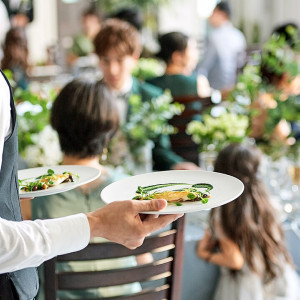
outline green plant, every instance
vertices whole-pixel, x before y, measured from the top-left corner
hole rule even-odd
[[[264,134],[260,139],[258,144],[265,153],[275,159],[277,159],[286,154],[289,148],[288,143],[277,140],[271,140],[274,130],[281,120],[285,120],[289,122],[297,122],[300,118],[300,97],[284,93],[279,81],[286,77],[290,82],[298,73],[298,62],[297,58],[300,48],[300,41],[294,28],[286,28],[290,40],[287,41],[284,35],[275,34],[264,44],[260,56],[257,52],[251,61],[257,63],[254,65],[246,65],[242,73],[238,77],[237,84],[230,94],[228,98],[231,110],[248,115],[250,119],[260,112],[250,104],[258,100],[261,95],[268,94],[272,95],[274,103],[271,107],[267,109],[267,119],[264,125]]]
[[[248,117],[244,115],[240,115],[230,112],[226,112],[217,117],[213,117],[207,113],[203,117],[203,121],[197,121],[195,120],[190,122],[187,127],[187,134],[191,135],[194,142],[199,145],[199,152],[205,151],[210,149],[212,150],[219,151],[229,143],[238,142],[242,142],[247,136],[247,131],[249,123],[248,121]]]
[[[157,59],[151,58],[140,58],[137,64],[132,73],[135,77],[141,80],[145,80],[149,78],[155,77],[163,75],[164,71],[164,67],[163,66]]]
[[[139,7],[143,9],[147,8],[151,6],[153,7],[157,7],[157,6],[168,2],[168,0],[125,0],[121,1],[117,0],[98,0],[98,4],[99,8],[107,12],[109,12],[125,7],[131,6],[135,6]]]
[[[52,89],[48,89],[40,93],[33,93],[30,89],[24,90],[22,88],[16,87],[16,84],[13,80],[12,72],[8,70],[3,71],[10,82],[13,91],[13,95],[16,107],[18,126],[18,140],[19,152],[20,154],[30,166],[38,166],[46,164],[58,163],[60,159],[60,152],[58,144],[58,140],[55,134],[49,125],[50,111],[53,100],[56,96],[56,92]]]
[[[174,103],[170,93],[166,92],[159,97],[143,102],[138,95],[132,95],[129,100],[129,103],[131,111],[128,122],[124,125],[122,129],[129,143],[131,149],[138,147],[144,146],[148,140],[154,139],[163,134],[172,134],[176,132],[175,128],[167,123],[174,115],[178,115],[184,110],[184,106],[178,103]]]

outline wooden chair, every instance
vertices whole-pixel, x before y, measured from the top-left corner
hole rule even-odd
[[[140,292],[135,294],[100,299],[121,300],[157,300],[164,299],[179,300],[181,297],[181,276],[182,270],[183,248],[184,217],[177,220],[164,230],[154,235],[147,237],[142,246],[134,250],[130,250],[123,246],[111,242],[90,244],[84,249],[80,251],[56,257],[44,263],[45,289],[45,300],[57,300],[57,290],[71,290],[93,288],[112,286],[135,282],[140,282],[144,288]],[[149,252],[153,254],[154,262],[133,267],[119,269],[99,271],[83,272],[56,272],[56,266],[57,262],[78,261],[93,260],[115,258],[138,255]]]
[[[179,130],[176,134],[170,135],[171,142],[173,151],[188,161],[193,162],[198,165],[199,164],[198,153],[198,148],[199,146],[194,143],[189,135],[186,134],[186,127],[189,122],[193,120],[201,120],[202,114],[204,110],[213,106],[213,104],[210,97],[205,98],[201,98],[198,96],[186,96],[182,97],[178,97],[174,98],[174,101],[185,105],[185,109],[180,116],[175,116],[171,119],[169,123]]]

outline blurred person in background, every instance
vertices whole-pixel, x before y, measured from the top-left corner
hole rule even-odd
[[[12,71],[14,80],[16,82],[17,86],[23,89],[27,89],[29,81],[28,76],[29,67],[28,58],[28,54],[29,54],[28,50],[27,39],[26,35],[25,28],[21,27],[14,27],[8,31],[4,42],[3,53],[3,57],[1,63],[1,67],[3,70],[7,69]]]
[[[32,22],[34,17],[33,0],[2,0],[2,1],[5,5],[7,9],[8,14],[10,18],[12,26],[20,27],[24,27],[30,22]]]
[[[164,90],[169,89],[173,97],[188,96],[193,96],[208,97],[211,95],[211,91],[209,83],[206,77],[202,75],[192,75],[192,72],[197,64],[198,54],[197,48],[195,40],[180,32],[170,32],[159,37],[160,50],[156,56],[165,62],[166,66],[165,74],[161,76],[147,80],[147,82],[159,87]]]
[[[94,52],[94,46],[93,41],[95,37],[101,28],[102,17],[99,11],[94,7],[90,7],[82,13],[81,20],[83,33],[76,35],[73,39],[73,43],[68,55],[68,59],[70,63],[73,63],[78,57],[82,57],[90,55]]]
[[[143,21],[143,16],[142,11],[135,7],[125,7],[120,9],[114,13],[111,14],[110,18],[112,18],[122,20],[127,22],[134,26],[138,31],[141,31],[143,25],[144,19]]]
[[[128,102],[131,95],[137,95],[141,97],[142,101],[148,101],[163,94],[163,90],[148,83],[140,81],[131,75],[133,69],[139,59],[142,48],[141,38],[137,29],[127,22],[116,19],[109,19],[104,23],[102,28],[94,40],[95,47],[95,51],[99,58],[99,65],[103,74],[103,80],[117,98],[117,104],[119,112],[120,123],[123,124],[127,121],[128,115],[131,111]],[[155,142],[153,151],[154,169],[158,170],[179,169],[196,169],[199,167],[194,164],[186,161],[171,150],[171,146],[169,136],[165,135],[161,135]]]
[[[213,300],[226,300],[230,299],[239,300],[300,300],[300,284],[299,277],[294,269],[292,261],[285,245],[283,230],[276,212],[270,201],[263,183],[258,173],[262,153],[256,147],[239,144],[232,144],[222,149],[216,160],[214,171],[234,176],[242,181],[245,187],[244,192],[235,200],[217,208],[213,208],[210,213],[210,228],[206,230],[204,238],[199,242],[197,252],[199,257],[211,263],[221,267],[221,273]]]
[[[196,74],[202,74],[207,77],[212,88],[220,90],[229,90],[233,88],[236,82],[237,71],[244,63],[245,58],[246,42],[243,34],[230,23],[231,10],[229,4],[226,2],[219,2],[216,6],[209,18],[209,23],[213,28],[208,37],[206,48],[203,58],[196,68]]]

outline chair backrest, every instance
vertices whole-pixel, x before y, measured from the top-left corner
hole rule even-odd
[[[199,146],[194,143],[189,135],[186,134],[186,127],[189,122],[193,120],[201,120],[202,114],[204,110],[214,105],[213,104],[210,97],[205,98],[201,98],[198,96],[186,96],[182,97],[178,97],[174,98],[174,101],[185,105],[185,110],[179,116],[175,116],[171,119],[169,123],[179,130],[176,134],[170,135],[171,142],[173,151],[188,161],[194,162],[195,164],[199,164],[198,151]]]
[[[57,299],[57,290],[72,290],[94,288],[112,286],[136,282],[140,282],[143,288],[140,292],[130,295],[106,298],[112,300],[122,299],[123,300],[140,300],[151,299],[155,300],[164,299],[179,300],[181,293],[181,276],[182,270],[183,248],[184,216],[175,221],[170,226],[156,234],[150,236],[145,239],[143,245],[134,250],[130,250],[125,247],[115,243],[110,242],[89,244],[86,248],[80,251],[56,257],[44,263],[45,289],[45,300],[52,300]],[[78,272],[63,272],[57,271],[56,264],[60,262],[95,260],[125,257],[134,255],[137,256],[146,253],[153,253],[154,262],[127,268],[100,271]]]

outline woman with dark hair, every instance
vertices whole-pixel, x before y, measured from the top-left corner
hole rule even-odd
[[[126,177],[126,175],[115,170],[110,169],[99,164],[100,156],[119,126],[118,112],[116,108],[114,99],[111,93],[103,82],[97,81],[79,79],[75,79],[66,85],[61,91],[57,97],[53,105],[51,115],[51,125],[57,131],[63,155],[62,165],[82,165],[96,168],[101,171],[101,176],[96,180],[81,187],[64,193],[33,199],[31,203],[32,219],[49,219],[66,216],[72,214],[88,212],[104,206],[104,202],[100,198],[100,193],[105,186],[119,179]],[[106,296],[111,296],[135,292],[140,290],[140,283],[133,283],[135,284],[124,285],[117,288],[105,287],[107,288],[75,291],[66,291],[60,292],[60,297],[69,299],[80,298],[95,298]],[[89,262],[64,264],[62,267],[66,270],[81,271],[110,269],[121,267],[128,267],[138,264],[133,256],[132,257],[110,260],[101,260]],[[104,239],[96,239],[97,243],[107,241]],[[139,261],[143,261],[141,257]]]
[[[206,231],[204,238],[199,242],[197,252],[200,257],[211,263],[221,266],[221,273],[218,285],[215,293],[214,300],[232,299],[239,300],[263,300],[286,299],[290,300],[299,299],[300,291],[299,279],[292,266],[292,262],[284,243],[283,231],[275,212],[268,198],[264,185],[258,177],[258,170],[260,162],[260,153],[257,148],[238,144],[232,144],[223,149],[219,154],[215,163],[215,171],[237,177],[244,183],[245,189],[239,198],[225,205],[211,210],[210,217],[210,229]]]
[[[12,71],[14,79],[19,87],[26,89],[28,85],[28,78],[27,73],[29,68],[28,59],[28,54],[29,54],[25,29],[22,27],[14,27],[7,32],[3,48],[3,57],[1,63],[1,67],[3,70],[8,69]]]
[[[186,35],[180,32],[171,32],[163,35],[159,38],[160,50],[157,56],[165,62],[166,66],[165,74],[162,76],[154,78],[148,80],[148,82],[163,89],[169,89],[174,97],[187,96],[196,96],[205,97],[210,96],[211,90],[207,79],[203,75],[197,76],[191,74],[197,64],[198,56],[196,44],[196,41],[190,38]]]

